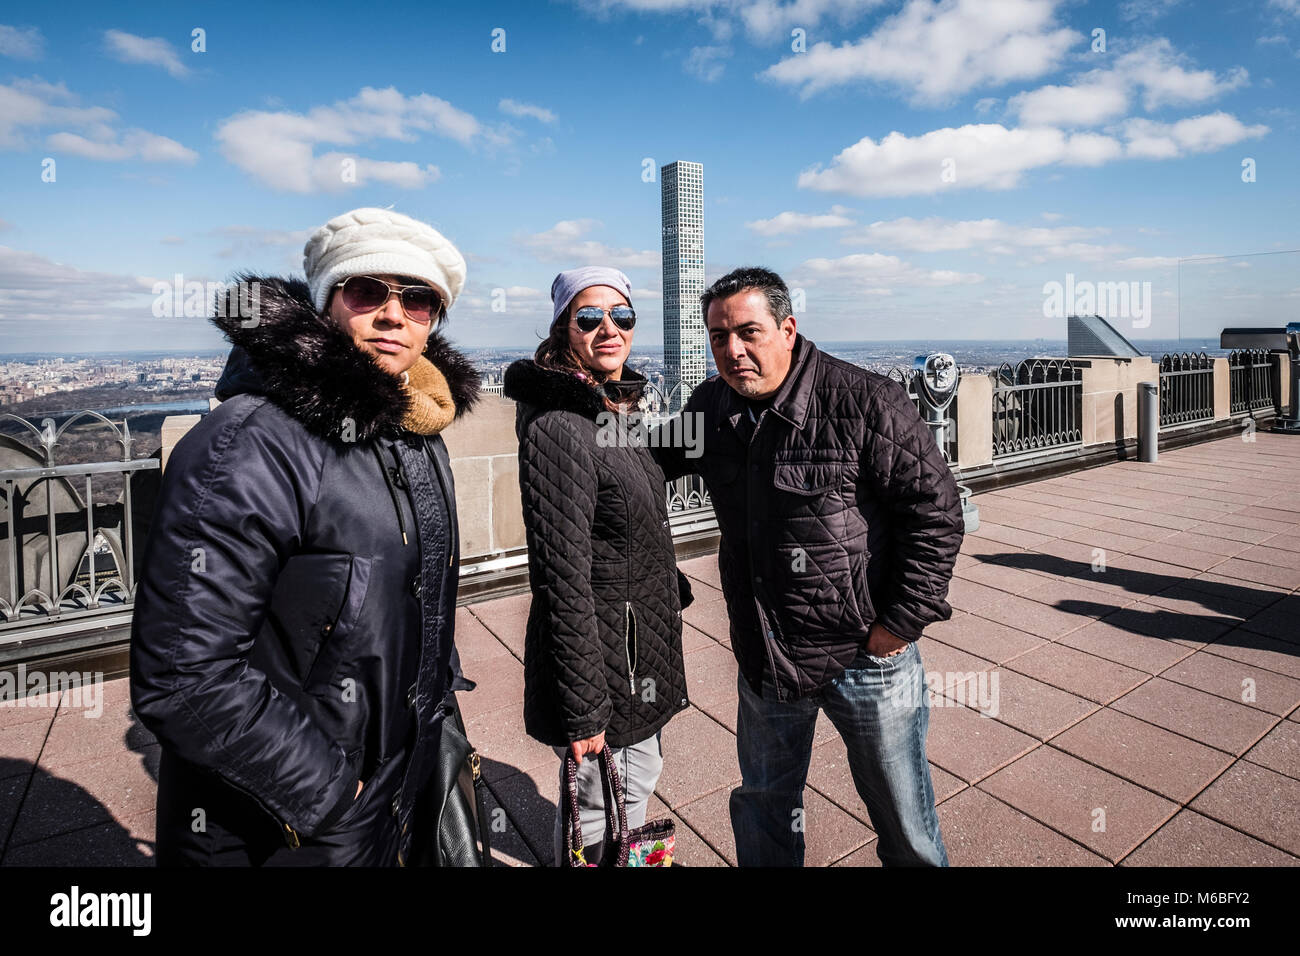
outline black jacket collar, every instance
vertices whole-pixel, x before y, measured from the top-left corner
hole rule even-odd
[[[599,391],[569,372],[542,367],[532,360],[518,360],[508,367],[503,378],[503,393],[505,397],[544,410],[558,409],[575,412],[593,419],[607,410]],[[639,399],[647,383],[645,377],[625,365],[619,382],[607,383],[604,392],[612,399],[628,395]]]
[[[257,282],[256,316],[240,316],[238,287],[232,286],[224,299],[219,299],[212,321],[233,345],[215,394],[221,401],[245,392],[265,395],[317,436],[337,437],[349,419],[359,442],[381,435],[396,437],[409,403],[397,378],[383,371],[341,328],[316,312],[305,280],[247,275],[238,276],[239,283]],[[424,354],[445,376],[459,417],[473,407],[479,395],[479,373],[464,355],[452,347],[437,331],[430,335]]]

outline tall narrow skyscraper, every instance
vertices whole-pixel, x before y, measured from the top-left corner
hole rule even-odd
[[[704,286],[702,164],[677,160],[661,168],[662,243],[665,385],[670,398],[669,412],[677,412],[704,378],[706,337],[700,302]]]

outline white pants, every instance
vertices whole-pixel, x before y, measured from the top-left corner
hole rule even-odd
[[[627,747],[611,749],[614,764],[624,789],[627,824],[629,832],[644,824],[649,798],[653,793],[663,767],[660,732],[651,737]],[[596,754],[586,754],[577,769],[577,794],[586,861],[591,864],[599,861],[605,834],[606,821],[604,791],[599,759]],[[554,831],[555,866],[563,865],[565,854],[563,824],[565,796],[564,748],[553,748],[561,759],[559,771],[559,794]]]

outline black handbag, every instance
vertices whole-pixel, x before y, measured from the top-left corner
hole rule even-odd
[[[420,823],[417,829],[418,846],[414,848],[413,865],[435,867],[484,867],[492,865],[488,820],[483,797],[484,781],[480,771],[480,757],[468,740],[463,720],[453,692],[446,697],[448,711],[442,722],[441,738],[435,766],[430,781],[420,799]]]

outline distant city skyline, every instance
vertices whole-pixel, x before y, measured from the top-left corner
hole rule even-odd
[[[660,169],[680,156],[708,168],[706,283],[742,264],[772,267],[800,294],[799,328],[818,341],[884,341],[903,335],[952,340],[1063,338],[1065,319],[1052,316],[1050,287],[1099,290],[1137,282],[1142,307],[1119,327],[1133,341],[1205,336],[1226,325],[1269,325],[1300,317],[1300,252],[1300,202],[1300,105],[1300,3],[1290,0],[1226,6],[1209,0],[1002,0],[995,19],[978,0],[573,0],[488,2],[431,16],[427,6],[398,1],[383,8],[410,43],[437,49],[436,70],[422,57],[383,57],[356,70],[352,37],[337,27],[355,10],[326,0],[305,19],[297,9],[235,0],[218,8],[67,3],[7,8],[0,20],[0,348],[8,352],[132,348],[221,349],[222,338],[203,317],[154,315],[158,284],[228,281],[238,273],[300,274],[305,238],[327,219],[356,206],[390,207],[434,224],[466,253],[469,278],[446,331],[459,346],[536,345],[549,326],[548,288],[556,272],[586,264],[613,265],[630,275],[639,320],[634,348],[665,343]]]

